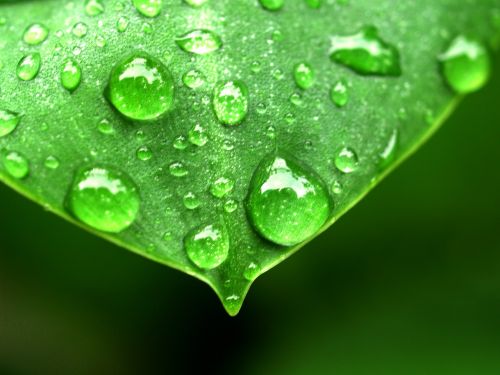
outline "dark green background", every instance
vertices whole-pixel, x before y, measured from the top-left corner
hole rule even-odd
[[[197,280],[118,248],[67,223],[2,186],[0,224],[0,374],[112,374],[193,373],[197,371],[220,374],[451,375],[500,375],[500,63],[496,75],[484,91],[469,97],[435,137],[332,228],[286,262],[257,280],[239,316],[230,319],[211,290]]]

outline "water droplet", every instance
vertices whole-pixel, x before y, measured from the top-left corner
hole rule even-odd
[[[48,28],[41,24],[36,23],[29,26],[25,31],[23,37],[24,42],[30,45],[36,45],[40,44],[46,40],[49,32]]]
[[[315,9],[319,9],[321,7],[322,1],[323,0],[305,0],[306,3],[310,8]]]
[[[129,23],[129,19],[126,17],[120,17],[117,22],[116,28],[117,26],[117,31],[121,33],[125,32],[128,27]]]
[[[200,7],[209,1],[207,0],[184,0],[186,4],[187,4],[191,6],[196,8]]]
[[[68,193],[67,200],[68,207],[74,216],[82,222],[95,229],[106,232],[115,233],[121,232],[130,226],[135,220],[139,211],[140,205],[140,199],[137,187],[130,177],[124,173],[118,170],[101,167],[93,167],[80,170],[76,174]]]
[[[172,76],[169,70],[158,60],[144,53],[136,53],[115,66],[112,71],[106,93],[107,98],[120,113],[129,118],[136,120],[152,120],[158,118],[170,109],[173,103],[174,93],[174,84]]]
[[[234,150],[234,144],[229,140],[224,140],[222,146],[222,148],[226,151],[230,151]]]
[[[335,36],[331,37],[331,41],[330,58],[334,61],[347,67],[362,75],[401,76],[400,58],[398,50],[393,46],[387,43],[379,37],[377,29],[373,27],[365,27],[359,32],[353,35],[345,36]]]
[[[279,10],[283,7],[284,3],[284,0],[259,0],[260,3],[263,8],[267,10],[274,11]]]
[[[258,61],[255,61],[251,63],[251,67],[250,68],[253,73],[258,73],[260,72],[262,68],[262,64]]]
[[[224,204],[224,209],[227,213],[231,213],[235,211],[238,207],[238,203],[234,200],[232,199],[228,199]]]
[[[104,6],[101,1],[102,0],[86,0],[85,5],[85,13],[89,16],[96,16],[104,12]]]
[[[244,276],[247,280],[252,281],[254,281],[259,275],[261,271],[260,267],[255,263],[253,262],[251,262],[246,268],[244,272]]]
[[[334,183],[332,185],[332,192],[337,195],[342,193],[342,186],[340,182],[338,181],[334,181]]]
[[[298,63],[294,68],[294,78],[297,86],[302,89],[307,89],[311,87],[314,83],[315,79],[315,73],[312,67],[307,63]]]
[[[218,119],[222,124],[229,125],[239,125],[244,119],[248,112],[248,90],[245,84],[240,81],[230,81],[228,82],[219,84],[216,88],[214,93],[213,104],[215,113]]]
[[[8,110],[4,110],[0,109],[0,138],[12,133],[17,127],[21,119],[21,114]]]
[[[22,80],[27,81],[34,79],[37,76],[41,66],[41,57],[39,53],[31,53],[24,56],[18,63],[16,73],[18,78]]]
[[[217,198],[222,198],[232,191],[234,188],[234,181],[225,177],[221,177],[216,180],[210,187],[210,191],[213,196]]]
[[[297,93],[293,93],[290,97],[290,101],[293,105],[298,106],[302,106],[303,104],[303,100],[301,94]]]
[[[254,227],[261,236],[277,244],[291,246],[302,242],[317,233],[325,223],[329,216],[331,207],[331,203],[328,193],[320,177],[312,171],[301,166],[290,159],[279,156],[272,156],[264,159],[256,170],[252,179],[247,200],[247,213]]]
[[[200,87],[205,83],[205,79],[204,75],[200,72],[196,70],[190,70],[184,74],[182,78],[184,85],[192,89],[195,89]]]
[[[256,112],[262,115],[266,113],[267,111],[267,107],[265,103],[258,103],[256,107]]]
[[[137,158],[142,161],[147,161],[151,159],[153,155],[153,154],[150,148],[146,146],[142,146],[137,149],[136,154]]]
[[[188,174],[188,170],[187,169],[182,162],[175,162],[171,164],[170,164],[169,168],[170,172],[171,175],[175,177],[183,177],[187,175]]]
[[[332,101],[337,107],[341,108],[345,106],[348,102],[349,100],[349,96],[347,82],[343,80],[339,80],[332,88],[330,93],[330,97]]]
[[[201,147],[205,145],[208,141],[208,135],[207,135],[205,130],[200,124],[196,124],[189,130],[188,135],[189,142],[196,146]]]
[[[226,260],[229,253],[229,236],[226,229],[223,225],[214,224],[210,225],[202,226],[193,230],[187,234],[184,240],[185,247],[188,257],[194,264],[200,268],[208,270],[214,269],[220,265]]]
[[[26,177],[29,173],[29,163],[27,159],[21,154],[15,151],[7,151],[2,154],[2,163],[8,174],[13,177],[17,179],[22,179]]]
[[[337,169],[344,173],[348,174],[353,172],[357,169],[358,165],[358,158],[356,153],[353,149],[348,147],[345,147],[340,150],[335,158],[334,162]]]
[[[86,24],[82,22],[78,22],[73,26],[72,31],[73,35],[74,35],[79,38],[82,38],[87,34],[88,28]]]
[[[114,134],[115,132],[115,130],[112,124],[106,119],[102,119],[98,124],[97,127],[99,132],[106,135]]]
[[[105,38],[101,36],[97,36],[96,39],[96,46],[100,48],[101,48],[105,47],[107,43]]]
[[[69,58],[64,61],[62,68],[60,77],[62,86],[67,90],[71,92],[77,89],[80,84],[82,74],[81,69],[78,63],[72,58]]]
[[[488,52],[482,44],[472,39],[462,36],[458,36],[452,42],[448,49],[439,58],[442,65],[442,70],[447,82],[450,87],[458,93],[463,94],[476,91],[483,87],[489,79],[491,71],[491,64]]]
[[[221,48],[222,42],[219,36],[213,32],[209,30],[202,29],[198,29],[187,33],[177,38],[176,42],[179,47],[185,51],[196,54],[206,54],[211,53]]]
[[[135,137],[138,142],[144,142],[144,141],[146,138],[146,134],[143,130],[139,130],[135,133]]]
[[[378,166],[379,169],[382,170],[388,167],[394,160],[397,153],[398,147],[399,134],[396,128],[392,133],[383,151],[380,153],[379,158],[380,158]]]
[[[183,200],[184,205],[187,209],[192,210],[193,210],[199,207],[201,203],[200,199],[192,192],[188,192],[188,193],[184,195]]]
[[[185,150],[188,146],[188,142],[186,137],[182,135],[180,135],[174,139],[173,146],[175,149],[180,150]]]
[[[273,70],[272,74],[275,79],[278,80],[282,80],[284,77],[284,73],[281,69],[277,68],[278,69]]]
[[[44,162],[44,166],[49,169],[55,170],[56,169],[60,166],[60,161],[54,156],[51,155],[47,157]]]
[[[285,116],[285,120],[287,123],[288,124],[293,124],[296,120],[296,116],[292,113],[287,113]]]
[[[158,16],[161,11],[162,7],[162,0],[132,0],[134,6],[137,10],[138,12],[144,16],[151,18]]]

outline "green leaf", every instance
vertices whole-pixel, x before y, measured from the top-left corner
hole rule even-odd
[[[462,94],[474,91],[486,84],[490,67],[489,55],[498,46],[500,26],[500,2],[496,0],[422,0],[417,2],[373,1],[236,1],[232,0],[182,1],[44,1],[4,1],[0,7],[0,86],[0,177],[5,183],[55,213],[123,247],[201,279],[214,289],[231,315],[237,314],[250,285],[258,276],[284,260],[343,215],[398,164],[427,139],[454,108]]]

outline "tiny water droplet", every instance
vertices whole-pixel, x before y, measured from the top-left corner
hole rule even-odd
[[[193,192],[189,192],[184,195],[183,200],[184,205],[187,209],[192,210],[193,210],[199,207],[201,203],[200,199]]]
[[[331,41],[330,58],[335,62],[343,65],[353,70],[359,74],[366,75],[395,76],[400,76],[401,72],[399,52],[395,47],[381,39],[376,28],[371,26],[363,28],[360,32],[353,35],[343,36],[335,36],[331,37]]]
[[[112,124],[106,119],[102,119],[98,124],[97,127],[99,132],[106,135],[114,134],[115,132],[115,130]]]
[[[107,43],[105,38],[101,36],[97,36],[95,42],[97,47],[101,48],[105,47]]]
[[[157,119],[165,113],[172,107],[174,96],[174,82],[171,74],[167,67],[158,60],[144,53],[135,53],[126,59],[115,65],[111,73],[108,86],[106,92],[106,96],[111,103],[120,113],[129,118],[136,120],[150,120]]]
[[[82,73],[79,65],[73,58],[69,58],[64,61],[62,68],[60,77],[62,86],[67,90],[71,92],[75,91],[78,87],[80,85]]]
[[[255,263],[253,262],[251,262],[246,268],[244,272],[244,276],[247,280],[252,281],[253,281],[257,278],[261,271],[260,267]]]
[[[294,105],[299,107],[303,105],[303,100],[301,94],[297,93],[293,93],[290,97],[290,102]]]
[[[358,165],[358,157],[356,153],[353,149],[348,147],[343,147],[338,153],[334,160],[335,165],[338,170],[344,173],[348,174],[353,172],[357,169]]]
[[[142,146],[137,149],[136,154],[137,158],[142,161],[147,161],[151,159],[153,155],[153,154],[150,148],[146,146]]]
[[[396,128],[392,133],[383,151],[380,153],[379,158],[380,158],[378,166],[379,170],[386,169],[395,159],[398,149],[399,132]]]
[[[300,243],[317,233],[325,223],[330,214],[331,206],[330,198],[321,178],[312,171],[301,166],[289,158],[285,159],[280,156],[271,156],[264,159],[257,168],[250,184],[246,207],[250,221],[258,233],[265,238],[277,244],[291,246]]]
[[[140,14],[141,14],[146,17],[153,18],[157,16],[158,16],[161,11],[162,7],[162,0],[132,0],[134,6]]]
[[[7,151],[2,154],[2,163],[8,174],[13,177],[17,179],[22,179],[26,177],[29,173],[29,163],[27,159],[21,154],[15,151]]]
[[[182,135],[175,137],[173,144],[173,147],[178,150],[185,150],[188,146],[188,141],[186,137]]]
[[[332,101],[337,107],[342,108],[348,103],[349,99],[348,86],[346,81],[344,80],[339,80],[332,88],[330,93],[330,97]]]
[[[282,80],[284,77],[284,73],[281,69],[277,68],[278,69],[273,70],[272,74],[275,79],[278,80]]]
[[[32,80],[37,76],[41,66],[41,57],[39,53],[31,53],[24,56],[18,63],[16,73],[18,78],[24,81]]]
[[[274,11],[280,10],[283,6],[284,4],[284,0],[259,0],[260,3],[263,8],[267,10]]]
[[[177,177],[183,177],[187,175],[189,173],[187,169],[182,162],[173,162],[175,163],[171,163],[169,167],[170,173],[172,176]]]
[[[228,178],[224,177],[220,177],[215,181],[211,184],[210,191],[213,196],[217,198],[222,198],[231,192],[234,188],[234,181]]]
[[[129,176],[122,172],[115,169],[100,167],[92,167],[83,169],[77,172],[67,195],[67,204],[69,209],[76,218],[87,225],[95,229],[106,232],[114,233],[118,233],[129,227],[135,220],[139,211],[140,205],[140,198],[137,186]]]
[[[86,24],[82,22],[78,22],[73,26],[72,31],[73,35],[74,35],[79,38],[82,38],[87,34],[88,28]]]
[[[189,130],[188,135],[189,142],[196,146],[201,147],[205,145],[208,141],[208,135],[207,135],[205,130],[200,124],[196,124]]]
[[[458,93],[464,94],[476,91],[480,89],[486,84],[489,79],[491,71],[491,61],[487,50],[482,44],[475,40],[462,36],[457,36],[448,48],[439,58],[442,65],[442,71],[449,86]]]
[[[224,209],[227,213],[231,213],[235,211],[238,207],[238,203],[234,200],[232,199],[228,199],[224,204]]]
[[[116,27],[117,27],[117,31],[121,33],[125,32],[128,27],[129,23],[129,19],[127,17],[123,17],[123,16],[118,19]]]
[[[143,130],[139,130],[135,133],[135,137],[138,142],[144,142],[144,141],[146,138],[146,134]]]
[[[190,70],[184,74],[182,78],[184,85],[192,89],[195,89],[200,87],[205,83],[205,79],[204,75],[200,72],[196,70]]]
[[[187,254],[190,260],[197,266],[203,269],[210,270],[219,266],[227,259],[229,252],[229,236],[225,227],[219,224],[213,224],[196,228],[187,234],[184,240],[185,248]]]
[[[89,16],[96,16],[104,12],[104,6],[101,1],[102,0],[86,0],[85,5],[85,13]]]
[[[245,118],[247,116],[249,103],[249,96],[247,87],[242,81],[231,81],[222,83],[217,86],[214,93],[213,104],[215,113],[219,121],[223,124],[232,126],[240,124]]]
[[[50,155],[45,159],[44,164],[44,166],[49,169],[55,170],[55,169],[59,168],[60,164],[60,161],[54,156]]]
[[[267,109],[267,108],[266,104],[262,103],[258,103],[256,107],[257,114],[258,113],[262,115],[266,113]]]
[[[258,61],[255,61],[251,63],[251,67],[250,68],[253,73],[258,73],[260,72],[262,68],[262,64]]]
[[[23,37],[24,42],[30,45],[38,45],[45,41],[47,38],[49,31],[47,27],[38,23],[36,23],[29,26],[25,31]]]
[[[332,185],[332,189],[331,189],[334,194],[338,194],[337,195],[342,193],[342,186],[340,182],[338,181],[334,181]]]
[[[303,62],[298,64],[294,67],[294,77],[296,85],[300,88],[304,90],[310,88],[314,84],[315,78],[315,73],[311,65],[307,63]]]
[[[285,121],[289,124],[293,124],[296,120],[296,116],[292,113],[287,113],[285,116]]]
[[[208,2],[208,0],[184,0],[186,4],[187,4],[195,8],[199,8],[200,7]]]
[[[20,122],[21,118],[21,114],[8,110],[0,109],[0,138],[12,133],[16,129]]]
[[[204,29],[198,29],[187,33],[177,38],[176,37],[176,42],[179,47],[185,51],[196,54],[208,54],[216,51],[221,48],[222,42],[219,36],[212,31]]]
[[[222,148],[226,151],[230,151],[234,150],[235,147],[233,143],[229,140],[224,140],[223,145],[222,143]]]

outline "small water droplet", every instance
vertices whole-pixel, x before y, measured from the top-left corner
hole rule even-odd
[[[106,119],[102,119],[98,124],[97,127],[99,132],[106,135],[114,134],[115,132],[115,130],[112,124]]]
[[[184,85],[192,89],[195,89],[200,87],[205,83],[205,79],[204,75],[200,72],[196,70],[190,70],[184,74],[182,78]]]
[[[219,224],[213,224],[211,225],[202,226],[193,230],[187,234],[184,240],[185,248],[187,254],[190,260],[197,266],[203,269],[210,270],[219,266],[227,259],[229,252],[229,236],[225,227]]]
[[[21,114],[8,110],[0,109],[0,138],[12,133],[16,129],[20,122],[21,118]]]
[[[337,169],[344,173],[348,174],[353,172],[357,169],[358,165],[358,157],[356,153],[353,149],[348,147],[343,147],[338,153],[334,160],[335,165]]]
[[[129,118],[136,120],[150,120],[157,119],[165,113],[172,107],[174,96],[174,84],[172,76],[169,70],[158,60],[144,53],[136,53],[114,66],[111,73],[108,86],[106,92],[106,96],[111,103],[120,113]]]
[[[439,58],[442,65],[442,71],[449,86],[458,93],[464,94],[476,91],[483,87],[489,79],[491,71],[491,64],[488,52],[484,46],[476,40],[470,39],[464,36],[458,36],[452,42],[448,49]]]
[[[232,126],[240,124],[245,118],[248,112],[249,100],[248,90],[245,84],[240,81],[231,81],[219,84],[215,89],[213,101],[213,105],[215,113],[219,121],[223,124]]]
[[[93,167],[80,170],[76,174],[68,193],[67,200],[68,207],[74,216],[82,222],[95,229],[106,232],[115,233],[121,232],[130,226],[135,220],[139,211],[140,205],[140,198],[138,189],[130,177],[124,173],[115,169],[100,167]]]
[[[232,199],[228,199],[224,204],[224,209],[227,213],[231,213],[235,211],[238,207],[238,203],[234,200]]]
[[[153,154],[150,148],[146,146],[142,146],[137,149],[136,154],[137,158],[142,161],[147,161],[151,159],[153,155]]]
[[[298,64],[294,67],[294,77],[296,85],[300,88],[304,90],[310,88],[314,84],[315,78],[315,73],[311,65],[307,63],[303,62]]]
[[[332,88],[330,93],[330,97],[332,101],[337,107],[342,108],[348,103],[349,99],[348,86],[346,81],[344,80],[339,80]]]
[[[226,151],[230,151],[234,150],[234,144],[229,140],[224,140],[223,145],[222,143],[222,148]]]
[[[301,94],[297,93],[293,93],[290,97],[290,102],[294,105],[299,107],[303,105],[303,100]]]
[[[310,8],[315,9],[319,9],[321,7],[322,1],[323,0],[305,0],[306,3]]]
[[[44,166],[49,169],[54,170],[60,167],[60,161],[54,156],[51,155],[47,157],[44,162]]]
[[[48,35],[49,31],[47,27],[38,23],[36,23],[29,26],[25,31],[23,37],[24,42],[30,45],[36,45],[40,44],[46,40]]]
[[[26,177],[29,173],[29,161],[21,154],[15,151],[7,151],[2,154],[2,163],[8,174],[13,177],[17,179],[22,179]]]
[[[258,113],[262,115],[266,113],[267,112],[267,108],[266,104],[262,103],[258,103],[256,107],[257,114]]]
[[[228,178],[224,177],[220,177],[215,181],[211,184],[210,191],[213,196],[217,198],[222,198],[231,192],[234,188],[234,181]]]
[[[291,246],[300,243],[317,233],[325,223],[330,214],[331,206],[330,198],[321,178],[312,171],[301,166],[289,158],[285,159],[280,156],[272,156],[264,159],[257,168],[250,184],[247,202],[247,212],[253,226],[261,236],[277,244]]]
[[[101,48],[105,47],[107,43],[105,38],[101,36],[97,36],[95,42],[97,47]]]
[[[376,28],[369,26],[364,28],[359,32],[353,35],[343,36],[335,36],[331,37],[331,42],[330,57],[333,61],[343,65],[353,70],[359,74],[366,75],[397,76],[401,75],[400,59],[398,50],[393,46],[381,39]]]
[[[73,58],[69,58],[64,61],[62,68],[60,77],[62,86],[67,90],[71,92],[75,91],[78,87],[80,85],[82,73],[79,65]]]
[[[379,156],[380,159],[378,165],[379,170],[386,169],[395,159],[398,149],[399,133],[396,128],[392,133],[384,149]]]
[[[192,192],[189,192],[184,195],[183,200],[184,205],[187,209],[192,210],[193,210],[199,207],[201,203],[200,199],[197,196],[197,195]]]
[[[278,80],[282,80],[284,77],[284,73],[281,69],[277,68],[278,69],[273,70],[272,74],[275,79]]]
[[[280,10],[283,6],[284,4],[284,0],[259,0],[260,3],[263,8],[267,10],[274,11]]]
[[[205,145],[208,141],[208,135],[207,135],[205,130],[200,124],[196,124],[189,130],[188,135],[189,142],[196,146],[201,147]]]
[[[186,4],[187,4],[195,8],[199,8],[200,7],[208,2],[208,0],[184,0]]]
[[[251,64],[251,71],[254,73],[258,73],[260,72],[262,68],[262,63],[261,65],[260,61],[253,61]]]
[[[331,189],[333,193],[337,195],[342,193],[342,186],[340,182],[338,181],[334,181]]]
[[[78,22],[73,26],[72,31],[73,35],[74,35],[79,38],[82,38],[87,34],[88,28],[86,24],[82,22]]]
[[[158,16],[161,11],[162,7],[162,0],[132,0],[132,3],[139,13],[146,17],[153,18],[157,16]]]
[[[18,63],[16,73],[18,78],[24,81],[32,80],[37,76],[41,66],[41,57],[39,53],[31,53],[24,56]]]
[[[173,147],[178,150],[185,150],[188,146],[188,141],[186,137],[182,135],[180,135],[175,138],[173,143]]]
[[[126,17],[123,16],[118,19],[116,27],[117,27],[117,31],[121,33],[125,32],[128,27],[129,23],[129,19]]]
[[[176,42],[179,47],[185,51],[196,54],[208,54],[218,50],[222,47],[222,42],[219,36],[212,31],[203,29],[198,29],[187,33],[177,38],[176,37]]]
[[[85,5],[85,13],[89,16],[96,16],[104,12],[104,6],[101,1],[102,0],[86,0]]]
[[[246,268],[244,272],[244,276],[247,280],[252,281],[254,281],[259,275],[261,271],[260,267],[255,263],[253,262],[251,262]]]
[[[169,167],[170,173],[172,176],[177,177],[183,177],[187,175],[189,173],[187,169],[183,163],[181,162],[173,162],[175,163],[171,163]]]

